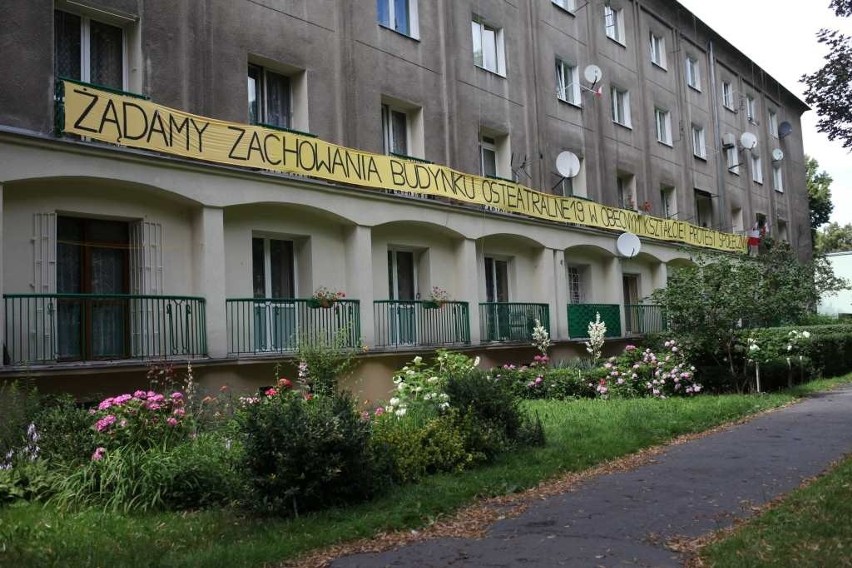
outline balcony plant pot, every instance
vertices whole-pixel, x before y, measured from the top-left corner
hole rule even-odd
[[[431,300],[427,300],[422,303],[424,309],[439,309],[443,306],[443,302],[439,302]]]
[[[310,308],[315,309],[324,308],[328,308],[332,307],[335,302],[332,300],[324,299],[310,298],[307,303]]]

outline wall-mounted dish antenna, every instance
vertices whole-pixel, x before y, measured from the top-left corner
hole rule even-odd
[[[784,153],[783,152],[780,148],[777,148],[772,151],[772,161],[774,162],[778,162],[782,161],[784,157]]]
[[[741,144],[744,149],[750,150],[754,149],[757,145],[758,141],[756,136],[752,133],[748,132],[745,132],[741,135],[740,140]]]
[[[586,66],[584,70],[584,77],[588,82],[592,84],[592,89],[602,78],[602,70],[597,65],[591,64]]]
[[[778,135],[780,139],[782,139],[789,135],[793,132],[793,127],[788,121],[784,121],[779,124],[778,131]]]
[[[575,154],[569,151],[563,151],[557,156],[555,164],[559,175],[563,178],[574,178],[580,173],[580,160]]]
[[[625,232],[618,237],[616,243],[616,248],[619,255],[625,258],[633,258],[641,251],[641,242],[636,234],[629,232]]]

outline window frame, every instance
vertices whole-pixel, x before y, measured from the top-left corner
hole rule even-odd
[[[752,95],[746,95],[746,117],[748,122],[753,124],[756,122],[757,110],[756,98]]]
[[[623,89],[616,86],[611,86],[610,95],[611,93],[611,116],[614,123],[626,128],[632,129],[632,122],[630,108],[630,95],[629,90]]]
[[[118,25],[114,22],[90,17],[87,13],[64,9],[54,8],[53,14],[54,36],[57,17],[57,13],[64,13],[80,19],[79,37],[80,42],[79,53],[80,77],[67,77],[67,78],[125,91],[129,89],[129,58],[128,33],[127,26]],[[91,58],[92,46],[92,22],[117,29],[121,32],[121,85],[119,86],[96,83],[92,80],[92,62]],[[54,65],[54,74],[58,76],[56,60],[58,45],[58,38],[54,38],[55,44],[53,49]]]
[[[251,112],[252,105],[250,96],[251,92],[247,86],[249,116],[248,117],[248,124],[267,125],[280,128],[291,129],[294,121],[294,97],[293,80],[291,76],[281,73],[259,64],[248,62],[247,73],[248,80],[252,79],[251,73],[253,69],[259,71],[259,78],[256,82],[255,95],[257,107],[256,120],[252,123]],[[269,101],[269,87],[270,79],[267,75],[273,75],[279,78],[286,79],[287,109],[286,124],[277,124],[270,121],[268,105]]]
[[[479,140],[480,170],[480,174],[484,177],[496,177],[498,174],[498,150],[496,137],[489,134],[480,133]],[[486,158],[485,157],[486,152],[489,152],[493,155],[494,173],[487,173],[485,167]]]
[[[512,302],[511,271],[511,259],[509,258],[489,254],[484,256],[483,260],[484,268],[486,295],[486,302],[491,303]],[[502,279],[505,288],[505,299],[499,299],[500,284]]]
[[[604,5],[604,29],[606,37],[622,46],[626,46],[625,32],[624,15],[624,9],[617,9],[610,6]]]
[[[555,63],[557,99],[563,102],[580,107],[582,106],[581,91],[579,73],[577,66],[557,57]],[[565,77],[567,68],[569,77]],[[570,78],[570,82],[566,82],[566,78]]]
[[[706,133],[705,128],[701,125],[693,123],[691,126],[693,153],[694,157],[707,161]]]
[[[566,264],[566,278],[568,298],[567,303],[572,305],[583,304],[587,302],[586,286],[585,279],[586,267],[582,265],[572,264]]]
[[[575,0],[551,0],[552,4],[569,13],[573,15],[576,9],[576,4]]]
[[[663,70],[667,70],[667,63],[665,43],[665,37],[662,35],[658,35],[651,31],[649,40],[650,54],[652,64]]]
[[[688,87],[698,92],[702,91],[701,81],[700,64],[699,60],[691,55],[687,55],[685,61],[685,73]]]
[[[752,181],[758,184],[762,185],[764,182],[762,166],[762,160],[760,155],[752,151],[750,158],[750,162],[752,173]]]
[[[730,174],[739,176],[740,174],[739,150],[736,144],[734,144],[725,149],[726,163],[726,168]]]
[[[773,188],[776,192],[780,193],[784,193],[785,190],[784,185],[783,171],[780,165],[773,165]]]
[[[768,128],[770,135],[777,139],[779,136],[779,131],[778,112],[774,109],[768,109],[767,114],[768,124]]]
[[[502,77],[506,77],[506,60],[503,28],[495,27],[479,17],[474,16],[471,21],[474,65],[479,68]],[[492,32],[494,36],[494,68],[487,67],[484,32]],[[481,56],[480,61],[477,63],[477,44],[479,45]]]
[[[663,216],[664,219],[669,219],[677,216],[677,197],[676,188],[673,186],[661,186],[660,190],[661,204]]]
[[[731,111],[735,111],[734,102],[734,91],[733,86],[731,82],[723,81],[722,84],[722,103],[723,107]]]
[[[386,102],[382,102],[381,107],[382,137],[383,147],[383,151],[386,155],[395,154],[405,156],[411,156],[411,148],[412,144],[411,135],[411,118],[407,110],[396,106]],[[404,118],[405,134],[404,147],[402,152],[396,145],[396,136],[394,135],[395,127],[394,129],[393,119],[395,115],[400,115]]]
[[[655,117],[655,125],[657,142],[665,145],[671,147],[673,146],[671,125],[671,112],[665,109],[655,107],[654,111]]]
[[[419,28],[418,0],[403,0],[403,4],[406,6],[408,31],[398,28],[396,15],[397,7],[397,0],[377,0],[377,22],[380,27],[393,31],[402,35],[416,40],[420,40]],[[382,16],[383,12],[379,6],[385,5],[385,12],[387,15],[387,21],[382,21]]]

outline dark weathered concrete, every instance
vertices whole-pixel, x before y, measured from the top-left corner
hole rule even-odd
[[[751,509],[797,487],[804,479],[822,472],[831,462],[852,451],[852,387],[822,394],[726,431],[668,449],[655,462],[632,471],[601,476],[580,486],[577,490],[535,504],[519,517],[502,521],[492,526],[487,537],[481,540],[443,539],[424,542],[381,554],[356,555],[334,561],[335,568],[362,566],[376,567],[395,566],[429,567],[460,566],[493,567],[526,566],[680,566],[681,558],[662,544],[673,535],[696,536],[730,525],[735,517],[749,516]]]

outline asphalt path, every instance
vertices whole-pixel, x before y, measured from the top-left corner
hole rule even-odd
[[[832,462],[852,452],[852,386],[816,395],[803,401],[717,433],[682,444],[670,446],[650,463],[630,471],[603,475],[582,483],[575,490],[534,503],[518,517],[503,520],[492,525],[483,539],[443,538],[419,542],[383,553],[354,555],[337,559],[331,565],[335,568],[364,567],[668,567],[681,566],[684,558],[664,545],[669,539],[697,537],[731,525],[736,518],[750,517],[759,506],[798,487],[803,481],[824,471]]]

